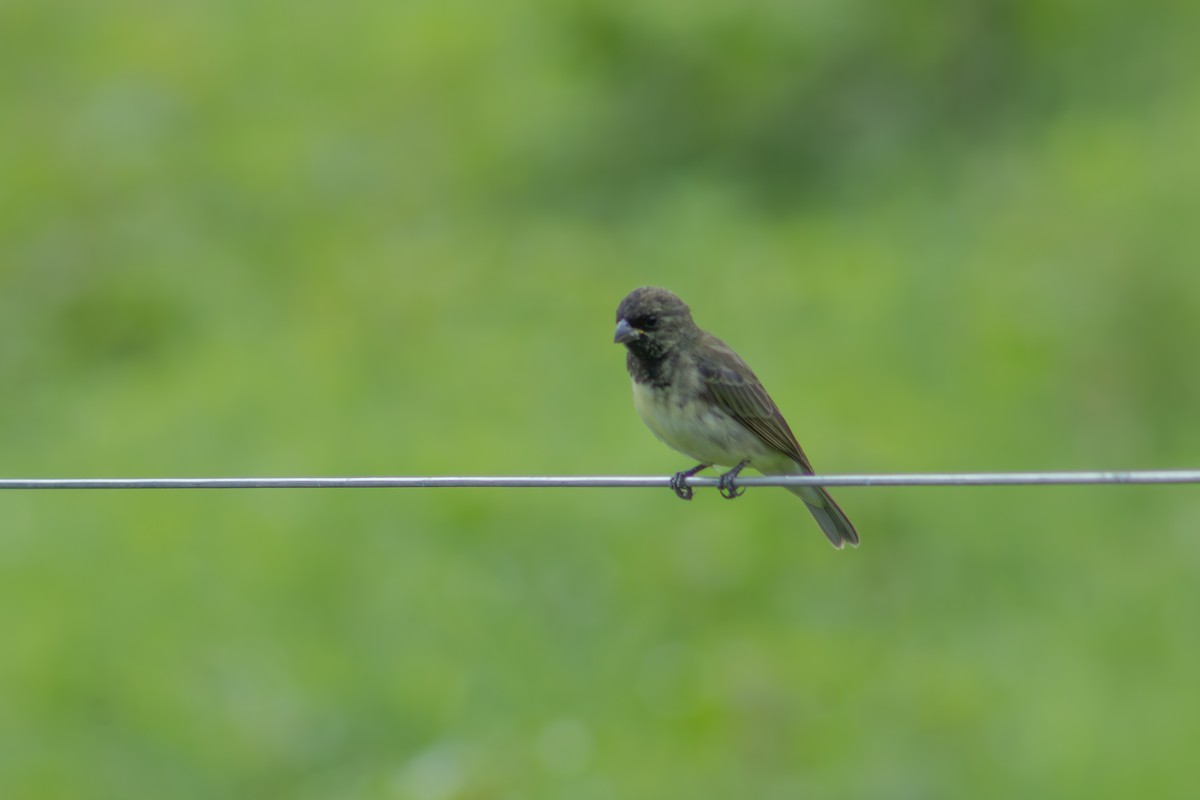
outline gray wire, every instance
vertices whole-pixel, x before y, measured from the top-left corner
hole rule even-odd
[[[0,479],[0,489],[286,489],[309,488],[419,488],[478,487],[523,488],[570,487],[586,488],[668,487],[671,479],[667,476],[431,476],[427,477],[254,477],[232,478],[76,478]],[[736,482],[741,487],[779,486],[996,486],[1200,483],[1200,470],[1171,470],[1062,472],[1017,472],[752,476],[739,477]],[[692,477],[685,482],[692,487],[716,487],[718,479],[711,477]]]

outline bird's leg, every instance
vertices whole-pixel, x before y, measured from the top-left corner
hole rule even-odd
[[[745,489],[737,487],[735,483],[736,478],[743,468],[750,464],[749,460],[743,460],[739,464],[729,471],[723,474],[719,477],[718,488],[720,494],[727,499],[733,499],[744,493]]]
[[[693,488],[687,485],[685,481],[700,471],[711,465],[702,463],[688,470],[676,472],[671,479],[670,484],[672,489],[678,497],[684,500],[691,500],[693,496],[694,492]]]

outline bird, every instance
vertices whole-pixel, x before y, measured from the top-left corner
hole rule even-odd
[[[689,306],[667,289],[647,286],[632,290],[618,305],[613,343],[625,345],[627,369],[632,380],[634,405],[643,421],[661,442],[699,462],[695,467],[675,473],[670,486],[681,499],[690,500],[694,491],[685,481],[700,471],[714,465],[732,468],[720,476],[718,487],[721,495],[731,500],[743,492],[734,479],[748,465],[765,475],[814,474],[812,466],[777,406],[747,363],[722,340],[696,326]],[[847,516],[823,487],[806,485],[784,487],[801,498],[834,548],[859,544],[859,535]]]

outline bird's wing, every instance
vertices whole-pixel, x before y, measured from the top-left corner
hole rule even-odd
[[[779,410],[749,366],[726,345],[714,337],[710,337],[695,355],[703,387],[717,406],[732,416],[769,446],[799,463],[809,473],[813,472],[811,465]]]

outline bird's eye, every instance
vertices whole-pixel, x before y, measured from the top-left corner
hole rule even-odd
[[[656,315],[649,315],[643,319],[642,325],[641,327],[645,329],[651,329],[655,327],[657,323],[658,319]]]

